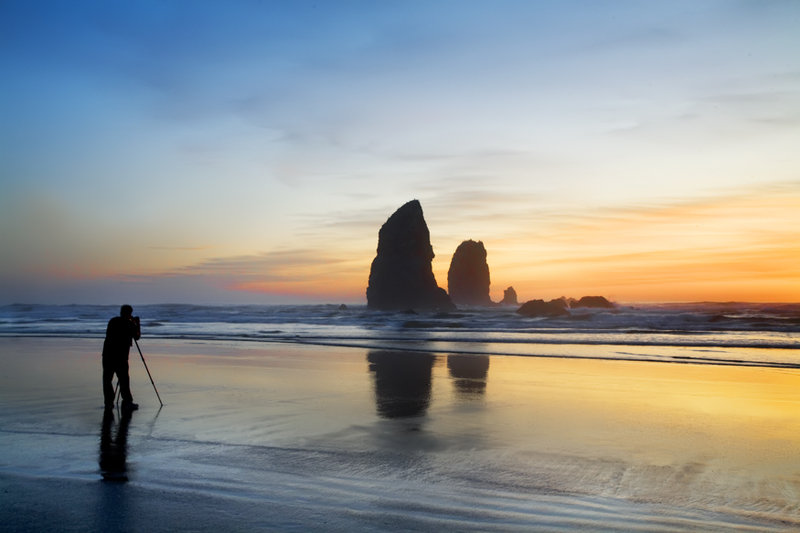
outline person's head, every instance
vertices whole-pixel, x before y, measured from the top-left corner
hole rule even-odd
[[[131,306],[127,304],[121,306],[120,311],[120,316],[125,318],[129,318],[133,315],[133,310],[132,306]]]

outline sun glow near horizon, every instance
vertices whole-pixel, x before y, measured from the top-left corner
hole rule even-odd
[[[537,230],[535,239],[520,238],[516,242],[528,242],[528,261],[508,244],[498,253],[487,243],[492,278],[496,283],[513,285],[520,295],[533,298],[602,294],[620,301],[703,301],[799,302],[800,296],[800,185],[769,191],[748,191],[704,200],[657,207],[599,211],[595,216],[582,217],[550,227],[550,232]],[[502,291],[493,282],[493,292],[501,297]]]
[[[800,212],[800,184],[784,184],[761,190],[740,190],[702,199],[645,206],[604,207],[565,217],[557,212],[542,216],[531,207],[528,219],[516,212],[492,214],[478,224],[454,205],[442,211],[422,205],[436,256],[432,265],[439,286],[447,289],[447,271],[454,250],[463,239],[483,240],[491,277],[490,298],[500,302],[505,288],[513,285],[521,302],[531,299],[601,295],[619,303],[701,301],[800,302]],[[140,273],[82,272],[53,265],[31,276],[83,287],[100,282],[143,303],[158,303],[165,288],[181,287],[196,302],[248,303],[295,302],[363,303],[379,228],[391,212],[379,216],[373,213],[359,224],[346,225],[358,235],[345,240],[334,230],[320,230],[318,242],[336,242],[335,248],[311,247],[190,261],[183,267],[154,270],[152,258],[141,262]],[[184,250],[150,250],[156,254],[173,253],[180,257],[214,254],[213,247]],[[39,283],[44,294],[49,291],[48,283]]]
[[[521,300],[599,294],[621,302],[736,301],[763,302],[800,302],[800,216],[796,207],[800,204],[800,187],[783,186],[770,191],[745,191],[669,205],[633,208],[605,209],[564,220],[560,217],[534,228],[521,228],[511,235],[501,234],[513,220],[502,220],[498,230],[489,223],[482,223],[483,233],[470,228],[466,237],[448,244],[437,238],[438,227],[428,221],[435,257],[433,267],[438,284],[446,290],[448,265],[457,245],[468,238],[483,241],[487,249],[491,280],[491,298],[500,301],[505,288],[513,285]],[[293,295],[307,299],[320,298],[331,301],[362,301],[375,247],[360,258],[353,256],[301,269],[286,268],[282,273],[287,280],[253,281],[235,286],[236,290]],[[446,230],[454,234],[460,224],[468,227],[472,224],[456,221]],[[371,231],[376,245],[378,225]]]

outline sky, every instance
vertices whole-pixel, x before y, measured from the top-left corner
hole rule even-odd
[[[419,199],[430,231],[436,280],[446,290],[449,259],[462,240],[481,240],[487,249],[493,300],[513,285],[521,301],[600,294],[619,302],[698,301],[800,302],[800,18],[800,2],[759,0],[595,1],[179,1],[72,1],[2,0],[0,12],[0,303],[362,303],[381,224],[406,201]]]

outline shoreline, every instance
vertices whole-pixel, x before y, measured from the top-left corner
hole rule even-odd
[[[256,338],[245,336],[204,335],[181,336],[147,336],[145,341],[164,342],[248,343],[261,346],[278,345],[292,345],[350,349],[389,350],[413,353],[428,353],[476,356],[513,357],[599,361],[616,361],[627,362],[722,366],[800,370],[800,362],[786,362],[775,360],[720,358],[705,356],[674,355],[667,357],[656,357],[619,352],[615,355],[582,355],[576,352],[603,348],[608,349],[630,348],[657,351],[698,351],[703,352],[732,350],[736,351],[761,352],[783,355],[798,353],[798,347],[794,343],[765,345],[761,344],[729,343],[725,344],[703,343],[651,343],[631,341],[612,343],[605,341],[583,341],[579,342],[539,340],[533,341],[494,340],[490,341],[464,339],[452,340],[436,338],[384,338],[356,337],[344,340],[332,341],[321,338],[290,338],[272,337]],[[103,340],[103,335],[84,335],[0,333],[0,339],[52,339],[75,340]],[[488,348],[492,345],[525,347],[529,350],[545,347],[553,350],[560,349],[562,353],[510,351]],[[483,350],[470,350],[457,347],[461,345],[483,345]],[[359,340],[372,341],[363,343],[351,342]]]

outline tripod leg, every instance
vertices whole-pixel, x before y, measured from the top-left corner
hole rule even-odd
[[[134,342],[140,355],[141,359],[149,377],[152,385],[156,394],[161,407],[163,407],[163,402],[162,402],[159,394],[151,374],[138,343],[138,341],[134,339]]]

